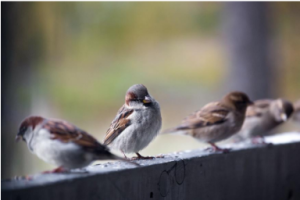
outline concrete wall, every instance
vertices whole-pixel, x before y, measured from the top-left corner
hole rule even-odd
[[[122,199],[129,200],[142,199],[166,199],[175,200],[179,199],[228,200],[300,200],[300,144],[299,139],[279,144],[253,146],[245,145],[236,145],[232,152],[226,154],[216,153],[212,154],[207,151],[201,150],[188,151],[171,154],[162,159],[157,159],[149,161],[139,161],[142,167],[137,168],[129,164],[124,164],[119,162],[104,164],[88,167],[88,173],[80,171],[67,174],[36,175],[31,181],[22,180],[2,181],[2,199],[7,200],[40,199],[44,200],[53,199],[57,200],[64,199],[80,200],[89,199],[93,200],[104,199],[106,200],[111,199],[115,200]]]

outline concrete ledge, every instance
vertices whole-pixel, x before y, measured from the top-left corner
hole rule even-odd
[[[237,200],[300,200],[300,133],[290,133],[267,138],[268,142],[274,142],[274,145],[267,145],[251,146],[246,143],[235,145],[233,151],[227,154],[212,154],[203,150],[186,151],[167,155],[165,158],[146,161],[139,161],[142,167],[136,168],[130,165],[118,162],[87,167],[88,173],[77,171],[67,174],[35,175],[32,181],[19,180],[2,181],[2,198],[6,200],[40,199],[44,200],[53,199],[57,200],[64,199],[80,200],[89,199],[111,199],[115,200],[122,199],[130,200],[141,199],[168,199],[172,200],[181,199]]]

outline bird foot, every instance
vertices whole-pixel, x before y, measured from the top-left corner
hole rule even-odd
[[[60,173],[65,172],[66,172],[66,168],[65,170],[63,167],[59,167],[52,170],[46,171],[43,172],[43,174]]]
[[[231,149],[229,148],[221,148],[214,144],[215,143],[209,143],[211,144],[211,148],[208,148],[210,151],[215,152],[229,153]]]
[[[213,152],[220,152],[225,153],[229,153],[231,149],[229,148],[221,148],[217,147],[217,148],[212,147]]]
[[[137,157],[133,157],[129,160],[134,160],[147,159],[154,159],[154,157],[150,156],[143,157],[145,156],[143,156],[138,153],[136,153]]]
[[[252,138],[251,139],[251,143],[256,145],[260,144],[261,145],[267,145],[271,143],[267,143],[263,137],[254,137]]]
[[[133,157],[129,160],[139,160],[146,159],[144,160],[149,159],[154,159],[154,157],[150,156],[145,156],[147,157],[141,156],[142,157],[139,156],[135,156],[137,157]]]

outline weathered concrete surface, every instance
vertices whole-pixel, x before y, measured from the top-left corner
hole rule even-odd
[[[157,159],[149,161],[138,161],[144,166],[137,168],[129,164],[124,164],[119,162],[88,167],[88,173],[76,172],[65,174],[36,175],[33,180],[29,181],[24,180],[2,181],[2,199],[7,200],[40,199],[44,200],[53,199],[57,200],[64,199],[80,200],[89,199],[93,200],[104,199],[111,199],[115,200],[122,199],[128,200],[143,199],[168,199],[172,200],[181,199],[238,200],[300,200],[300,134],[293,133],[282,136],[268,137],[268,143],[273,141],[276,145],[268,145],[250,146],[246,144],[235,145],[233,151],[227,154],[212,154],[207,151],[201,150],[188,151],[171,154],[162,159]]]

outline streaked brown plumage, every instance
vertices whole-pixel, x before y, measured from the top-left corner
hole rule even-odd
[[[105,140],[104,138],[104,143],[105,145],[109,145],[120,133],[128,127],[131,123],[130,119],[128,117],[132,114],[134,110],[132,109],[126,108],[124,104],[119,110],[118,112],[119,114],[112,122],[109,128],[106,133]]]

